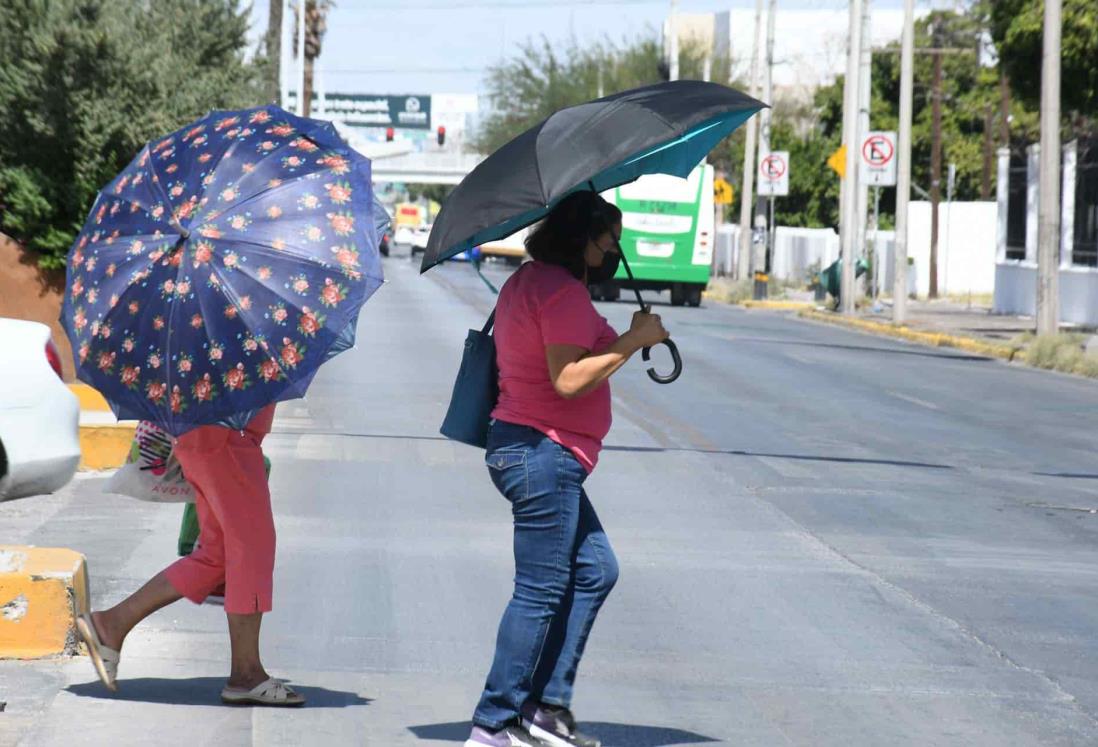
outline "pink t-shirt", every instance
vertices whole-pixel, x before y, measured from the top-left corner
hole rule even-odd
[[[500,397],[491,417],[508,422],[535,428],[572,452],[589,473],[594,470],[605,437],[611,426],[611,395],[609,383],[605,382],[584,396],[566,400],[556,392],[550,379],[545,347],[554,344],[576,345],[593,352],[602,352],[617,340],[617,334],[593,306],[586,286],[562,267],[536,262],[526,263],[506,282],[498,298],[494,333],[499,371]]]

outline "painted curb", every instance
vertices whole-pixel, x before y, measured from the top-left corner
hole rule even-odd
[[[738,305],[751,309],[788,310],[812,310],[816,308],[816,304],[811,302],[795,301],[769,300],[745,300]]]
[[[1011,361],[1019,354],[1020,349],[1004,345],[1000,345],[971,338],[943,333],[931,332],[864,319],[852,318],[821,312],[804,310],[797,315],[801,318],[849,328],[882,336],[909,341],[933,347],[949,347],[980,355]]]
[[[81,425],[79,429],[81,455],[80,470],[99,470],[114,469],[122,466],[128,456],[137,424],[123,422],[118,424]]]
[[[88,610],[88,578],[86,560],[82,554],[63,548],[40,548],[31,546],[8,545],[0,547],[0,659],[31,659],[79,653],[79,638],[75,626],[76,617]]]

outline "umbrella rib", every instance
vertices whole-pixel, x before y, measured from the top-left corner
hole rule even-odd
[[[285,186],[296,185],[300,179],[304,179],[307,175],[324,173],[330,171],[330,167],[320,170],[309,172],[284,181],[274,187],[268,187],[238,200],[220,209],[219,214],[223,215],[236,210],[269,193],[279,190]],[[289,146],[292,141],[288,139],[279,146],[279,147],[263,156],[264,160],[273,158]],[[296,129],[297,133],[304,137],[309,137],[302,130]],[[328,150],[337,150],[335,147]],[[314,139],[308,138],[314,143]]]
[[[258,325],[249,322],[248,319],[255,321],[250,309],[245,309],[240,303],[240,298],[231,284],[227,283],[221,272],[221,268],[214,264],[210,271],[218,277],[220,286],[227,297],[236,306],[246,329],[258,329]],[[269,348],[264,348],[264,354],[276,363],[288,386],[291,379],[281,361],[277,356],[271,354]]]

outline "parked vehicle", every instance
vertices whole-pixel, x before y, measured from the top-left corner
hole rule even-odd
[[[76,396],[63,382],[60,356],[51,341],[49,328],[42,323],[0,318],[0,338],[3,342],[4,353],[0,359],[0,499],[5,500],[56,491],[70,481],[80,461],[79,427],[80,407]]]
[[[429,218],[427,208],[421,205],[413,203],[401,203],[396,206],[395,214],[393,220],[394,228],[414,228],[427,222]]]
[[[530,229],[524,228],[503,239],[487,242],[479,247],[483,257],[494,257],[502,259],[513,265],[520,265],[526,257],[525,241]]]
[[[384,257],[390,257],[390,243],[391,237],[389,233],[385,232],[382,236],[379,245],[379,252]]]
[[[715,239],[715,222],[713,198],[714,175],[712,166],[702,163],[685,179],[664,175],[647,175],[632,183],[607,191],[603,196],[623,211],[622,248],[636,278],[635,286],[643,290],[669,290],[672,305],[699,306],[710,277]],[[595,299],[617,300],[622,287],[631,287],[621,267],[612,282],[590,288]]]

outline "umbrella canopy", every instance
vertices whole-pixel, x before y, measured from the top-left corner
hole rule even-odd
[[[506,144],[477,166],[448,197],[433,225],[421,267],[422,272],[451,257],[486,242],[502,238],[544,217],[558,201],[578,189],[593,189],[600,192],[635,180],[644,174],[661,173],[684,177],[724,138],[766,105],[747,95],[721,85],[699,81],[674,81],[631,90],[559,111]]]
[[[69,255],[62,321],[74,347],[78,377],[102,392],[119,418],[149,420],[176,436],[200,424],[231,422],[272,402],[302,396],[322,362],[351,345],[359,309],[382,282],[376,223],[387,219],[372,196],[369,161],[348,146],[329,123],[297,117],[271,105],[243,111],[218,111],[143,148],[130,165],[101,192]]]

